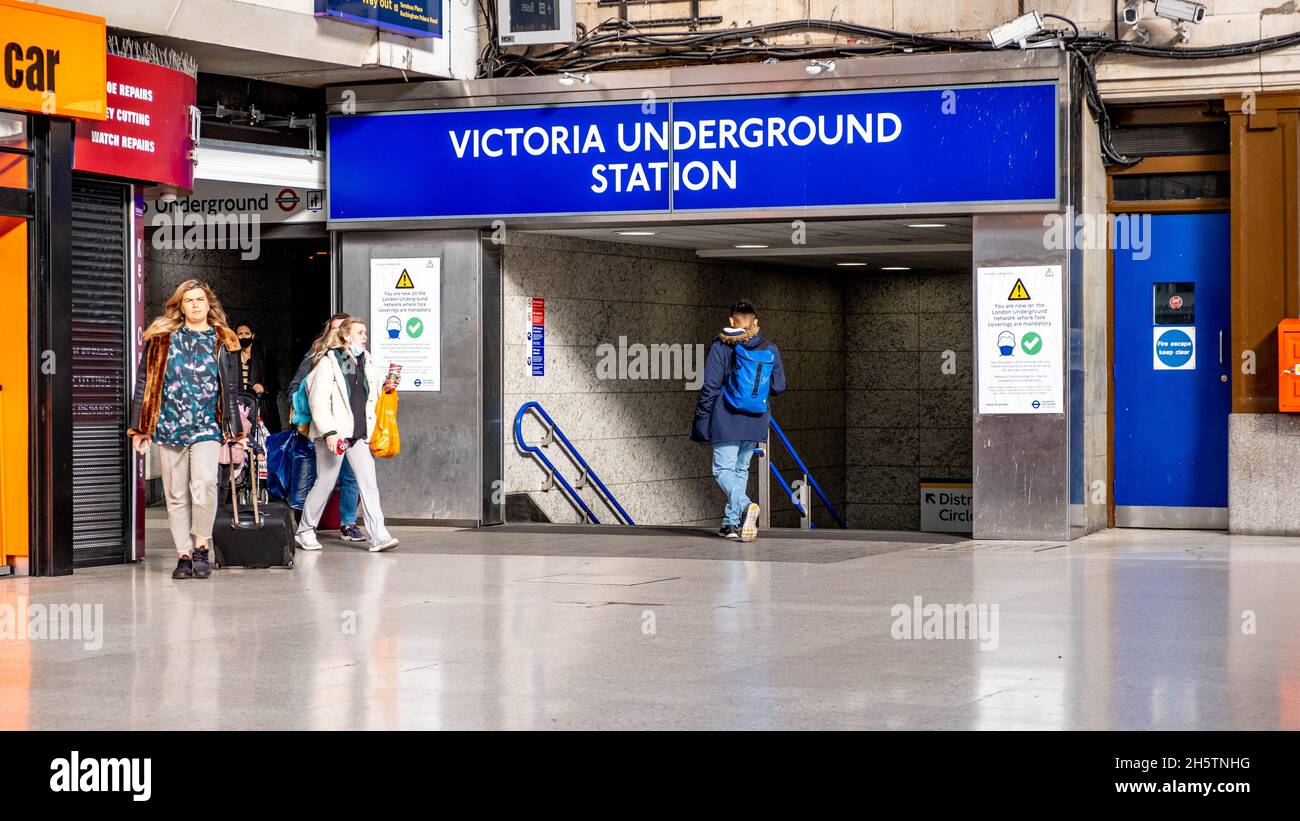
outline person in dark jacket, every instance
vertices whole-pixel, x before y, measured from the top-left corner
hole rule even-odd
[[[771,417],[770,408],[757,413],[732,407],[724,395],[724,387],[736,368],[737,347],[741,346],[750,351],[770,351],[772,358],[768,396],[783,394],[787,385],[778,347],[766,339],[760,330],[756,310],[748,300],[741,300],[731,307],[729,326],[722,330],[709,349],[691,433],[692,441],[711,444],[713,453],[712,473],[727,497],[719,536],[748,542],[756,537],[760,509],[746,495],[750,461],[759,442],[766,440]]]
[[[158,444],[169,526],[179,558],[172,579],[207,578],[211,573],[209,553],[216,513],[218,456],[223,441],[245,447],[238,401],[240,382],[239,343],[235,333],[228,328],[222,307],[209,286],[198,280],[183,281],[164,305],[164,312],[143,332],[144,346],[132,398],[132,426],[127,432],[138,455],[147,453],[151,442]]]
[[[235,328],[242,348],[240,357],[241,367],[241,387],[244,392],[255,397],[258,403],[258,412],[268,431],[273,433],[280,431],[279,410],[275,401],[276,387],[275,377],[267,356],[261,344],[256,340],[256,335],[248,324],[242,323]]]

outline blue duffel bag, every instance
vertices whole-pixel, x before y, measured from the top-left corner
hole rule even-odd
[[[315,480],[315,451],[309,439],[293,429],[270,435],[267,439],[266,444],[268,464],[268,489],[271,495],[283,500],[293,509],[300,509]]]

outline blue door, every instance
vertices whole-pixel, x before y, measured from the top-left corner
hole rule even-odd
[[[1227,527],[1227,427],[1231,403],[1229,311],[1229,215],[1225,213],[1151,215],[1149,236],[1114,253],[1114,495],[1117,526],[1216,528]]]

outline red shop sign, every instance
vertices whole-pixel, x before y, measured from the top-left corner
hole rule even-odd
[[[188,190],[193,188],[193,163],[189,155],[192,147],[190,111],[196,100],[196,80],[183,72],[117,55],[107,55],[107,118],[103,121],[78,120],[76,124],[74,170],[171,185]]]

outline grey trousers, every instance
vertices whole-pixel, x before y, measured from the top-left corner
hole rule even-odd
[[[158,450],[170,531],[178,554],[189,555],[196,543],[211,544],[212,532],[217,506],[218,457],[221,443],[216,441],[204,441],[187,447],[158,444]]]
[[[323,439],[315,442],[316,454],[316,480],[305,501],[298,532],[315,530],[336,483],[344,459],[348,460],[356,478],[364,521],[371,544],[377,545],[389,540],[391,536],[385,525],[378,492],[374,460],[366,440],[358,441],[341,456],[329,449]]]

